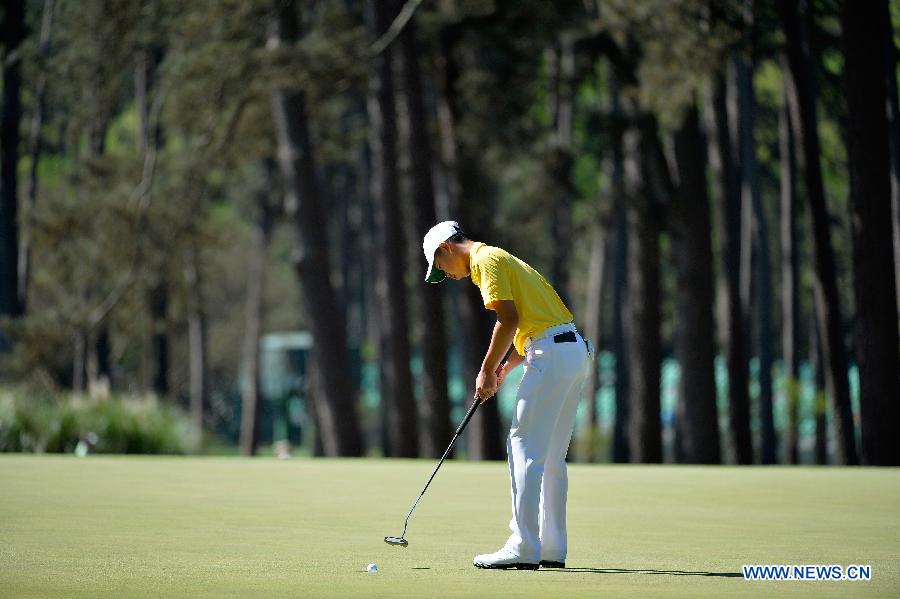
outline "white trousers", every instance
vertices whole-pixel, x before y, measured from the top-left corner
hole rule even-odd
[[[585,343],[580,334],[576,332],[576,342],[554,343],[554,335],[576,329],[571,325],[562,325],[546,330],[542,337],[526,347],[525,370],[517,391],[517,397],[507,445],[512,501],[511,535],[505,546],[519,555],[523,562],[535,563],[541,560],[564,561],[567,552],[566,507],[568,483],[565,458],[574,427],[578,404],[591,361]]]

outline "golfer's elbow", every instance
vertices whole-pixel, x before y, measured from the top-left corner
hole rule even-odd
[[[506,317],[498,317],[502,325],[514,329],[518,328],[519,322],[519,318],[517,314],[513,315],[510,315]]]
[[[493,306],[497,314],[498,320],[502,326],[506,327],[517,328],[519,323],[519,314],[513,301],[509,300],[498,300]]]

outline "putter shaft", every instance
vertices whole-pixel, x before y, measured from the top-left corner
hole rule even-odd
[[[405,535],[410,518],[420,500],[430,485],[436,474],[450,452],[453,446],[471,419],[480,404],[483,400],[476,393],[472,404],[463,420],[457,429],[447,448],[428,480],[421,492],[414,502],[405,519],[403,532],[400,537],[385,537],[385,542],[389,544],[405,546],[409,543],[405,540]],[[502,365],[507,360],[513,349],[512,345],[507,351],[497,370],[497,375]]]
[[[477,396],[476,396],[463,421],[458,428],[451,441],[420,494],[415,501],[408,513],[404,525],[403,533],[400,538],[404,539],[408,524],[410,518],[417,505],[434,478],[437,472],[449,454],[455,442],[473,415],[481,401]]]

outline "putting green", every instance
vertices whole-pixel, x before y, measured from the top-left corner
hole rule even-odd
[[[483,571],[471,567],[473,554],[497,549],[508,535],[509,495],[505,463],[446,463],[410,520],[408,549],[387,546],[381,538],[401,533],[404,516],[433,468],[434,461],[201,458],[24,456],[0,455],[0,595],[14,597],[400,596],[723,596],[900,596],[900,469],[756,468],[664,466],[571,466],[570,471],[568,571]],[[741,577],[741,564],[871,564],[872,580],[865,582],[752,582]],[[364,570],[373,561],[381,570],[372,576]]]

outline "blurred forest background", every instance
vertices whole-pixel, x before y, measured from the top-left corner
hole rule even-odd
[[[900,381],[897,292],[900,243],[900,123],[897,116],[897,0],[209,0],[5,0],[2,11],[2,175],[0,185],[0,451],[256,451],[285,439],[312,455],[440,456],[469,400],[493,323],[470,282],[426,285],[420,239],[437,220],[457,219],[470,237],[509,249],[550,279],[600,352],[579,417],[570,460],[619,462],[900,464]],[[460,453],[471,459],[503,459],[512,388],[478,411]]]

